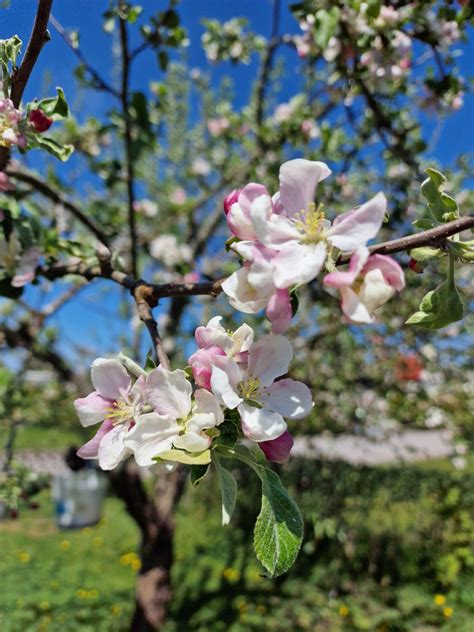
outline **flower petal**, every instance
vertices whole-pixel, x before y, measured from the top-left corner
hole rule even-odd
[[[294,285],[307,283],[315,278],[319,273],[323,267],[326,256],[326,248],[323,242],[315,244],[301,244],[296,242],[292,242],[281,249],[273,260],[274,276],[274,281],[277,288],[281,289],[288,288]]]
[[[241,418],[243,434],[249,439],[256,442],[272,440],[277,438],[283,434],[287,427],[286,423],[281,415],[265,408],[259,408],[243,403],[238,406],[238,410]]]
[[[383,193],[380,192],[370,200],[356,209],[348,212],[336,218],[332,226],[327,233],[327,237],[331,244],[343,251],[355,250],[364,245],[377,234],[382,224],[387,208],[387,202]]]
[[[236,309],[245,313],[256,313],[265,308],[268,298],[262,295],[258,288],[253,287],[248,281],[249,267],[242,267],[225,280],[222,285],[222,289],[229,299],[229,303]]]
[[[191,409],[191,399],[192,387],[186,376],[185,372],[181,370],[169,371],[160,366],[148,374],[146,382],[146,400],[155,410],[158,414],[169,416],[175,419],[185,419],[188,415]]]
[[[189,452],[201,452],[205,450],[210,446],[211,442],[211,438],[206,435],[192,432],[186,432],[186,433],[177,437],[174,441],[174,445],[176,448],[183,449]]]
[[[91,369],[91,381],[96,391],[104,398],[115,400],[119,399],[128,393],[131,384],[131,380],[129,375],[123,366],[118,360],[112,359],[98,358],[93,363]]]
[[[112,422],[108,420],[104,421],[94,437],[85,444],[77,451],[77,455],[83,459],[93,459],[98,458],[98,452],[100,444],[104,436],[114,427]]]
[[[404,273],[397,261],[390,257],[385,255],[376,254],[370,256],[363,269],[364,274],[375,268],[380,269],[386,282],[400,292],[404,289],[405,285]]]
[[[293,356],[292,346],[288,339],[281,335],[263,335],[259,340],[252,345],[249,351],[248,369],[251,376],[259,379],[261,387],[269,386],[275,378],[285,374],[288,370],[288,366]]]
[[[237,385],[241,379],[241,373],[239,367],[234,361],[227,358],[222,358],[222,361],[218,361],[221,366],[212,366],[211,385],[212,391],[216,398],[228,408],[233,409],[237,407],[242,401],[237,391]]]
[[[310,203],[314,201],[315,190],[318,183],[328,177],[332,172],[325,163],[317,161],[311,161],[303,159],[296,159],[281,164],[279,177],[280,185],[280,198],[285,212],[288,217],[294,217],[297,213],[307,209]]]
[[[292,308],[290,295],[288,289],[277,289],[275,293],[270,297],[266,311],[266,316],[272,323],[272,334],[280,334],[284,333],[291,323],[292,317]]]
[[[210,347],[199,349],[189,357],[188,362],[191,367],[196,384],[200,387],[210,390],[211,386],[210,382],[212,369],[213,360],[218,356],[225,356],[225,351],[218,346],[215,345]]]
[[[369,250],[365,247],[361,247],[353,254],[350,260],[348,271],[342,271],[336,270],[326,275],[323,280],[323,284],[332,287],[338,288],[351,286],[359,275],[369,257]]]
[[[113,405],[113,400],[103,398],[96,390],[83,398],[79,398],[74,401],[74,406],[82,426],[87,427],[98,423],[104,420],[107,414],[108,409]]]
[[[197,389],[194,394],[195,400],[196,402],[195,413],[199,413],[212,414],[215,418],[215,422],[210,426],[205,427],[212,427],[221,424],[224,420],[224,415],[218,402],[214,396],[209,392],[203,389]]]
[[[278,380],[259,393],[263,396],[262,402],[265,408],[278,412],[284,417],[293,420],[303,418],[311,412],[313,405],[311,390],[302,382],[289,379]]]
[[[124,444],[124,439],[127,433],[127,428],[122,424],[114,427],[104,435],[100,443],[98,451],[98,458],[101,469],[106,470],[114,469],[119,463],[130,455],[131,451]]]
[[[173,418],[153,412],[139,416],[136,425],[128,431],[125,441],[126,447],[133,452],[136,462],[141,466],[149,466],[155,463],[154,456],[155,457],[171,448],[180,431],[180,427]]]
[[[374,317],[369,312],[364,304],[360,300],[358,295],[350,288],[344,287],[340,289],[341,297],[341,308],[348,321],[351,322],[360,324],[365,323],[369,324],[374,321]]]

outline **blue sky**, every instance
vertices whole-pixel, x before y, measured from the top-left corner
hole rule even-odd
[[[190,66],[212,70],[216,81],[230,71],[238,88],[236,99],[236,106],[246,103],[255,75],[255,65],[241,66],[210,66],[199,44],[203,28],[200,21],[204,18],[228,19],[238,14],[247,17],[256,31],[269,36],[272,8],[272,0],[241,0],[237,3],[220,0],[185,0],[178,7],[184,25],[189,32],[191,43],[188,52]],[[73,340],[104,353],[116,351],[118,336],[124,333],[123,323],[112,318],[121,291],[107,283],[101,285],[106,295],[98,294],[96,287],[83,290],[81,298],[63,309],[55,320],[62,332],[63,346],[67,349]],[[102,13],[108,6],[108,0],[57,0],[53,5],[53,14],[65,28],[79,29],[81,46],[88,60],[105,76],[114,78],[114,63],[111,51],[111,37],[101,32]],[[74,110],[75,87],[72,71],[77,64],[75,57],[52,28],[52,39],[44,48],[25,93],[25,100],[46,96],[44,87],[62,86]],[[442,164],[449,164],[458,153],[472,151],[474,133],[474,98],[468,94],[464,108],[443,122],[433,154]],[[36,3],[24,0],[12,0],[10,9],[0,11],[1,37],[6,38],[16,33],[26,42],[32,25]],[[136,65],[133,88],[144,89],[152,79],[160,79],[152,54],[145,54]],[[91,94],[86,103],[82,100],[81,107],[93,112],[105,112],[111,104],[106,94]],[[468,74],[474,66],[474,45],[471,38],[469,45],[463,46],[463,56],[458,60],[463,75]],[[282,1],[281,30],[298,33],[298,27],[288,10],[289,2]],[[287,94],[291,94],[298,82],[297,73],[290,73],[285,78]],[[165,3],[147,0],[142,0],[146,16]],[[437,119],[427,117],[424,122],[429,137],[439,123]],[[27,296],[37,301],[35,290],[29,290]],[[290,63],[295,53],[284,51]],[[33,157],[30,165],[37,166],[39,157]],[[59,173],[63,169],[66,174],[67,166],[59,165]]]

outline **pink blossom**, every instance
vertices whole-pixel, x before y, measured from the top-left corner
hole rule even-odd
[[[341,308],[348,321],[354,323],[373,323],[375,319],[374,313],[394,295],[396,291],[400,292],[405,287],[404,274],[398,263],[390,257],[376,254],[370,256],[367,248],[363,247],[357,250],[351,258],[348,271],[334,271],[324,277],[323,282],[327,286],[339,289],[341,296]]]
[[[53,119],[48,117],[39,109],[35,109],[30,111],[28,119],[30,124],[37,133],[42,133],[48,130],[51,126],[53,122]]]
[[[281,436],[273,440],[261,442],[258,444],[260,449],[264,452],[266,458],[270,461],[278,463],[286,463],[289,459],[291,450],[293,446],[294,442],[293,438],[289,432],[285,431]]]
[[[291,344],[285,337],[276,335],[265,335],[252,344],[248,352],[248,364],[240,365],[231,358],[225,357],[215,357],[211,380],[211,388],[218,401],[227,408],[238,410],[241,420],[243,433],[248,439],[258,442],[270,441],[279,437],[286,431],[286,419],[301,419],[310,413],[313,404],[310,391],[303,383],[289,379],[274,380],[287,373],[293,353]]]
[[[233,191],[230,195],[237,196],[237,200],[230,204],[230,199],[227,205],[230,207],[226,214],[227,223],[233,235],[240,239],[249,240],[253,240],[257,238],[253,227],[253,223],[251,217],[251,209],[254,202],[259,198],[264,197],[270,200],[266,187],[256,183],[249,183],[244,188],[239,191]]]
[[[226,355],[225,351],[216,345],[199,349],[189,357],[188,362],[191,367],[194,379],[198,386],[210,390],[211,388],[211,375],[213,362],[217,356],[224,356]]]
[[[9,147],[17,145],[21,148],[26,147],[26,140],[20,129],[19,124],[23,116],[22,112],[14,107],[13,102],[9,99],[0,99],[0,146]]]
[[[240,193],[240,189],[233,189],[225,198],[223,204],[225,214],[228,215],[229,212],[231,208],[234,203],[238,202],[238,198]]]
[[[10,190],[14,188],[13,185],[8,177],[5,172],[0,172],[0,191],[6,191]]]
[[[182,205],[186,203],[187,197],[185,190],[181,187],[176,187],[171,193],[169,198],[172,203],[176,205]]]
[[[207,125],[209,133],[213,136],[218,136],[224,133],[228,129],[230,125],[230,120],[226,117],[219,117],[217,118],[209,119]]]
[[[31,247],[24,252],[21,256],[13,277],[11,283],[12,287],[22,287],[33,280],[35,276],[37,267],[41,256],[41,253],[39,249],[35,247]]]

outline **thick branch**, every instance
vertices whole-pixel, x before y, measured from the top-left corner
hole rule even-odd
[[[63,197],[60,193],[55,190],[48,184],[31,173],[14,169],[7,169],[7,175],[19,181],[23,182],[32,186],[35,190],[51,200],[56,204],[63,206],[67,210],[81,223],[89,229],[102,244],[108,247],[109,239],[105,233],[76,205]]]

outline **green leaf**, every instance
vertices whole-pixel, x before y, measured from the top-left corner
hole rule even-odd
[[[190,470],[191,481],[193,486],[198,486],[209,470],[209,465],[208,464],[204,465],[191,465]]]
[[[63,162],[67,161],[71,155],[74,151],[74,147],[68,144],[64,145],[59,144],[54,140],[48,137],[38,134],[35,137],[35,142],[37,146],[45,150]]]
[[[158,60],[160,68],[164,73],[167,70],[169,62],[169,58],[168,54],[164,51],[163,50],[159,52],[158,56]]]
[[[289,570],[297,557],[303,537],[303,521],[298,507],[283,486],[277,474],[255,461],[251,452],[239,446],[238,449],[222,451],[223,455],[239,459],[251,467],[260,478],[262,485],[262,504],[260,513],[255,524],[254,537],[254,549],[257,557],[262,564],[272,577],[277,577]]]
[[[437,248],[427,247],[419,247],[421,248],[416,248],[410,251],[410,257],[416,261],[421,262],[427,261],[433,258],[437,257],[442,256],[443,253],[441,249]]]
[[[340,11],[337,6],[333,6],[330,10],[321,9],[315,13],[316,18],[315,41],[318,47],[325,49],[331,37],[336,34],[339,25]]]
[[[148,352],[146,357],[144,369],[146,373],[148,373],[152,370],[156,368],[156,364],[153,357],[153,353],[151,349]]]
[[[423,196],[427,201],[428,210],[434,219],[441,222],[450,221],[458,216],[458,206],[456,201],[450,196],[443,191],[447,183],[446,177],[440,172],[432,168],[429,168],[425,170],[429,177],[421,184],[421,192]]]
[[[428,218],[421,218],[412,222],[413,226],[422,230],[427,230],[432,228],[439,224],[438,223]]]
[[[42,110],[45,115],[54,120],[61,120],[69,116],[69,108],[62,88],[58,87],[56,89],[57,93],[57,97],[52,97],[41,100],[37,105],[38,108]]]
[[[221,464],[218,456],[214,451],[213,456],[213,463],[215,467],[221,492],[222,502],[222,526],[228,525],[235,508],[237,492],[237,483],[233,475],[225,468]]]
[[[190,453],[176,449],[172,449],[162,453],[154,459],[157,461],[168,460],[190,465],[204,465],[211,462],[211,456],[209,448],[199,453]]]
[[[454,282],[448,279],[436,289],[427,293],[422,300],[419,307],[419,311],[415,312],[406,322],[406,324],[416,324],[431,329],[439,329],[463,318],[464,311],[464,307]]]

